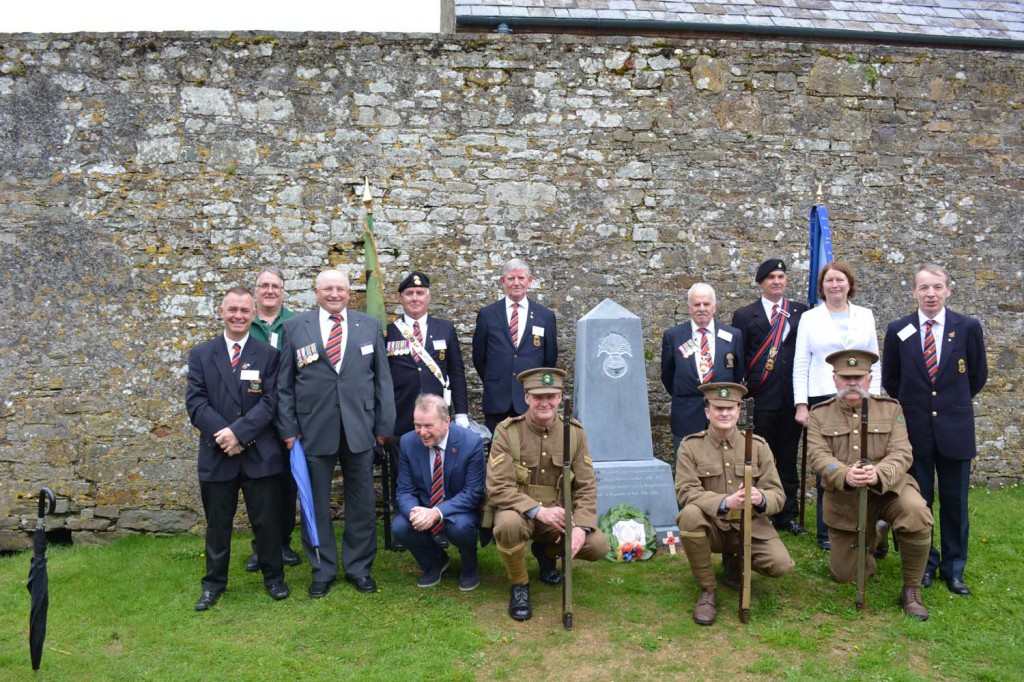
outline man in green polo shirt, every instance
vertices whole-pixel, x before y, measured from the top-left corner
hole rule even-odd
[[[254,289],[256,296],[256,315],[250,328],[250,335],[279,349],[281,345],[281,330],[285,321],[295,314],[283,306],[285,292],[283,272],[275,267],[265,267],[259,272]],[[298,555],[290,548],[291,536],[295,526],[296,492],[294,480],[291,475],[283,476],[285,483],[281,521],[282,535],[282,559],[286,566],[298,565],[301,561]],[[246,563],[246,570],[252,572],[260,569],[255,549]]]

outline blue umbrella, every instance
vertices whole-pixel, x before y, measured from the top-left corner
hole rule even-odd
[[[308,469],[301,441],[297,437],[290,451],[290,465],[292,474],[295,481],[301,510],[303,526],[316,554],[317,564],[320,564],[319,548],[320,542],[315,519],[312,493]]]

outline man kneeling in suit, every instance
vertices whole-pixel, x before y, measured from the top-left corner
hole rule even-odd
[[[452,423],[443,397],[422,393],[416,400],[413,415],[414,431],[403,435],[400,442],[397,499],[399,513],[393,520],[392,531],[396,541],[407,547],[423,570],[417,584],[423,588],[436,586],[451,562],[442,546],[444,539],[458,548],[461,557],[460,590],[474,590],[480,582],[477,554],[477,543],[485,483],[485,459],[482,439],[471,431]]]

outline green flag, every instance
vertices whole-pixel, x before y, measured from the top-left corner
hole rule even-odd
[[[364,223],[364,252],[366,279],[366,313],[380,320],[382,331],[386,333],[387,320],[384,301],[383,278],[377,256],[377,250],[373,227],[372,206],[373,201],[367,178],[364,186],[363,201],[366,209]]]

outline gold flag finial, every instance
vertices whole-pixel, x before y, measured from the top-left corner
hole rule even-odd
[[[816,203],[821,204],[823,197],[822,182],[819,180],[818,185],[816,199]]]
[[[372,212],[372,206],[373,198],[368,181],[368,177],[364,177],[364,188],[362,198],[362,200],[366,207],[366,210]]]

